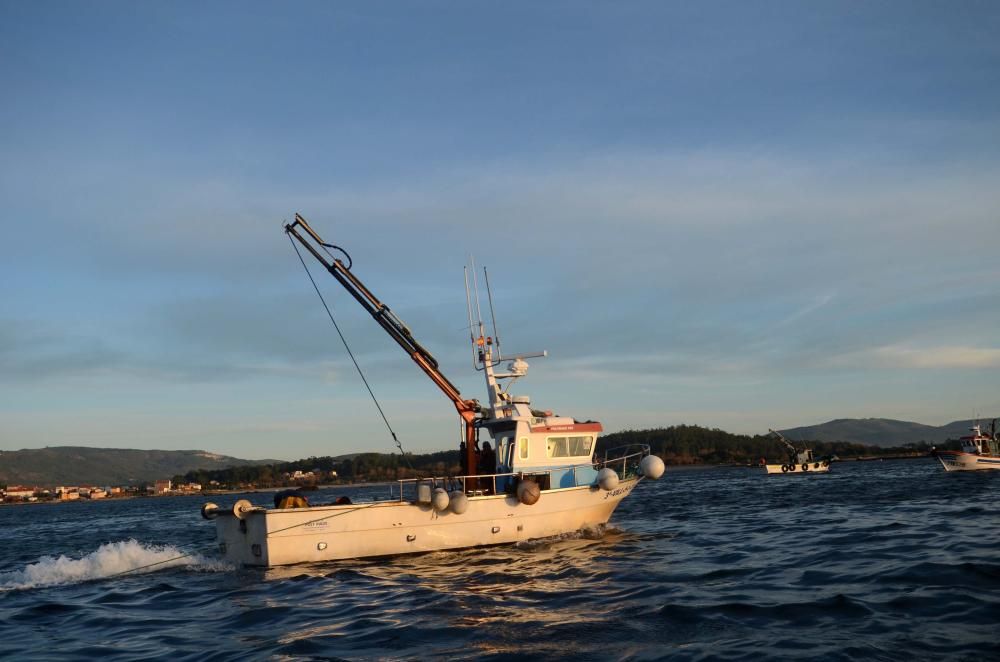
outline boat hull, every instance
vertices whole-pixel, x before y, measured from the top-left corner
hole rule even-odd
[[[510,543],[568,533],[606,523],[619,503],[642,479],[638,477],[623,481],[614,489],[605,491],[595,485],[543,491],[537,503],[528,506],[509,495],[469,497],[467,510],[460,515],[448,510],[437,512],[429,505],[403,501],[391,501],[346,505],[283,509],[255,508],[240,514],[223,513],[216,517],[216,531],[221,552],[227,561],[246,566],[278,566],[290,564],[426,552]]]
[[[960,471],[981,470],[1000,469],[1000,457],[985,456],[976,454],[958,451],[938,451],[937,456],[946,471]]]
[[[801,465],[764,464],[767,475],[780,474],[802,474],[825,473],[829,472],[830,464],[822,461],[818,462],[814,462]],[[807,465],[807,469],[802,468]]]

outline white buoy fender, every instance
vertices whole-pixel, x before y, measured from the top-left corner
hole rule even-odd
[[[435,510],[441,512],[447,510],[449,506],[449,501],[450,501],[448,493],[442,488],[437,488],[433,490],[432,501],[432,505]]]
[[[654,480],[658,479],[663,475],[665,468],[663,460],[659,457],[655,455],[649,455],[642,459],[640,465],[640,469],[645,477]]]
[[[232,509],[233,515],[239,519],[244,519],[247,513],[253,509],[252,503],[249,500],[241,499],[236,501]]]
[[[540,499],[540,488],[537,482],[530,480],[524,480],[519,483],[517,489],[517,495],[518,499],[522,504],[529,505],[535,504]]]
[[[616,472],[612,468],[605,467],[598,471],[597,480],[602,490],[609,491],[617,487],[619,483],[619,478]]]
[[[204,519],[208,520],[215,519],[219,514],[220,508],[214,503],[208,502],[203,505],[201,509],[201,514]]]
[[[457,515],[460,515],[466,512],[469,502],[467,495],[461,491],[455,490],[450,495],[450,508],[453,513]]]

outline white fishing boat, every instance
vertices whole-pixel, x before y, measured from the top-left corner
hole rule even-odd
[[[816,457],[813,451],[805,446],[800,450],[774,429],[768,431],[782,441],[788,450],[788,456],[785,462],[778,464],[761,463],[768,475],[777,474],[793,474],[824,473],[829,471],[831,463],[830,457]]]
[[[464,475],[398,481],[398,493],[383,501],[310,506],[295,498],[283,499],[280,507],[269,508],[240,499],[230,510],[205,503],[201,515],[215,521],[219,549],[227,560],[249,566],[276,566],[307,562],[424,552],[509,543],[569,533],[606,524],[619,503],[645,478],[658,479],[664,471],[663,461],[642,444],[608,451],[600,461],[594,458],[597,439],[603,428],[599,422],[579,420],[533,409],[528,396],[510,394],[510,387],[528,372],[527,358],[542,356],[546,353],[502,356],[494,317],[493,336],[487,336],[481,313],[475,322],[468,278],[466,284],[474,368],[484,374],[489,402],[468,399],[442,374],[434,357],[416,341],[407,327],[351,272],[352,260],[341,248],[325,243],[299,214],[285,229],[294,247],[304,246],[377,322],[454,404],[464,426],[460,447]],[[473,273],[476,311],[480,310],[477,279]],[[333,257],[328,249],[339,251],[348,261]]]
[[[960,450],[939,450],[935,453],[946,471],[959,471],[1000,469],[1000,436],[997,432],[996,427],[997,419],[992,420],[990,434],[984,434],[978,424],[970,428],[971,435],[960,437]]]

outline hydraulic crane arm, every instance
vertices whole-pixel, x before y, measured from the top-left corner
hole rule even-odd
[[[792,443],[791,443],[777,431],[769,429],[769,432],[775,435],[778,439],[784,443],[791,453],[795,454],[799,453]]]
[[[324,242],[301,215],[296,213],[294,222],[284,226],[286,232],[308,250],[345,289],[368,311],[379,325],[383,328],[453,403],[466,424],[466,443],[474,442],[473,422],[481,407],[477,401],[464,399],[458,389],[441,373],[437,360],[414,339],[408,327],[360,281],[340,259],[333,258],[325,248],[341,249]],[[300,228],[311,240],[302,235]]]

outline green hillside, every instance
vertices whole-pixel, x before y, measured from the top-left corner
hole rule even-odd
[[[460,475],[460,457],[457,449],[426,454],[407,454],[405,460],[398,454],[366,453],[334,457],[312,457],[296,461],[212,470],[195,470],[175,477],[176,482],[189,481],[205,484],[215,481],[222,486],[246,488],[278,487],[290,484],[286,474],[296,471],[327,473],[336,470],[339,482],[387,481],[425,476]],[[787,448],[772,435],[739,435],[720,430],[691,425],[680,425],[664,428],[619,431],[599,437],[594,459],[600,461],[608,449],[635,444],[646,444],[669,465],[722,465],[727,464],[754,465],[762,458],[783,462],[787,455]],[[820,456],[835,455],[842,459],[866,457],[883,453],[904,455],[927,454],[931,447],[921,443],[910,447],[889,449],[848,442],[811,442],[807,444]]]
[[[218,469],[235,466],[272,463],[276,460],[251,461],[195,450],[174,451],[96,448],[67,446],[13,451],[0,451],[0,484],[18,484],[43,486],[72,485],[138,485],[200,469]]]
[[[668,465],[684,465],[755,464],[762,458],[772,461],[783,461],[787,454],[785,445],[772,435],[743,435],[692,425],[678,425],[664,428],[629,430],[604,435],[599,439],[595,459],[602,458],[606,450],[633,444],[648,444],[653,453],[663,458]],[[811,442],[807,444],[818,456],[833,455],[844,458],[870,455],[879,450],[870,446],[847,442]]]
[[[884,447],[896,447],[911,443],[939,444],[966,434],[975,421],[971,420],[956,421],[939,427],[910,422],[879,418],[866,419],[837,419],[818,425],[799,427],[780,431],[789,439],[834,442],[839,441]],[[991,419],[979,419],[984,431],[989,425]]]
[[[342,480],[389,480],[434,474],[457,473],[459,460],[457,449],[422,455],[408,455],[405,463],[397,454],[357,453],[287,462],[272,460],[250,461],[198,451],[172,451],[52,447],[41,449],[0,452],[0,483],[51,486],[63,484],[136,485],[160,479],[180,477],[205,484],[214,479],[222,484],[267,486],[281,484],[281,474],[298,470],[337,470]],[[786,450],[775,438],[765,435],[740,435],[693,425],[677,425],[663,428],[621,431],[604,435],[599,440],[597,458],[609,447],[643,442],[670,464],[743,464],[756,462],[761,458],[783,458]],[[788,438],[796,442],[806,441],[819,455],[834,454],[844,458],[876,454],[885,449],[900,449],[909,445],[928,451],[930,445],[940,445],[965,433],[973,421],[958,421],[938,427],[888,419],[838,419],[824,424],[781,431]]]

